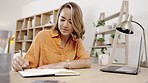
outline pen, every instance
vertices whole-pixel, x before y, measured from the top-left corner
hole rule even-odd
[[[23,58],[22,50],[20,49],[19,48],[20,58]],[[25,68],[22,67],[23,72]]]
[[[19,51],[21,58],[23,57],[22,52],[22,50],[20,48]]]

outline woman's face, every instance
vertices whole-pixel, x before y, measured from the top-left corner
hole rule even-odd
[[[62,35],[65,36],[69,36],[74,30],[72,26],[71,15],[71,10],[68,8],[63,8],[60,14],[58,22],[58,28]]]

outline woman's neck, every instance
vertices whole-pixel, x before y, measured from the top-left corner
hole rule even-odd
[[[61,36],[61,44],[63,48],[65,47],[69,39],[70,35],[69,36],[65,36],[61,35],[60,38]]]

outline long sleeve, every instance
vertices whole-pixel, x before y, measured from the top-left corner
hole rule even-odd
[[[34,39],[31,45],[24,58],[28,60],[29,64],[29,68],[35,68],[39,65],[40,53],[41,45],[41,41],[40,43],[41,37],[40,38],[41,34],[40,32],[39,32]]]
[[[79,38],[78,41],[73,40],[73,38],[70,38],[70,39],[66,45],[65,48],[62,48],[61,45],[61,41],[60,37],[58,33],[52,30],[43,30],[39,32],[34,39],[28,51],[27,52],[26,56],[25,54],[25,59],[29,61],[29,65],[28,68],[36,68],[40,66],[56,63],[64,61],[68,59],[71,60],[87,58],[89,58],[88,54],[86,53],[88,52],[86,52],[81,40]]]
[[[76,53],[77,51],[76,56],[77,54],[76,59],[78,59],[89,58],[89,56],[86,51],[84,47],[81,39],[77,40],[77,48],[75,49],[77,49]]]

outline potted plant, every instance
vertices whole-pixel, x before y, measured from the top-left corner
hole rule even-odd
[[[101,20],[99,20],[95,23],[93,23],[95,27],[105,26],[103,25],[105,25],[105,21]]]
[[[92,63],[99,63],[99,57],[104,55],[105,56],[106,56],[106,52],[107,48],[105,47],[104,47],[100,49],[94,49],[93,48],[95,57],[92,57],[92,58],[94,62]]]
[[[98,38],[96,44],[98,46],[104,45],[103,44],[105,40],[104,38]]]
[[[99,50],[93,49],[96,50],[95,53],[95,57],[97,57],[102,54],[106,54],[107,48],[105,47],[103,47]]]
[[[102,53],[100,54],[105,54],[106,52],[104,51],[108,49],[106,47],[102,47],[100,51]]]
[[[108,65],[109,55],[110,54],[106,52],[107,50],[107,48],[106,47],[102,47],[100,50],[100,52],[98,54],[98,64],[101,65]]]
[[[114,32],[110,34],[109,43],[112,44],[115,36],[115,32]]]
[[[114,39],[115,35],[115,32],[111,33],[110,37]]]
[[[103,20],[99,20],[95,23],[93,23],[96,28],[96,32],[98,32],[102,30],[102,29],[105,25],[105,21]]]
[[[109,43],[112,44],[115,37],[115,32],[114,32],[110,34]],[[121,35],[119,33],[118,40],[119,42],[121,38],[120,37]]]

